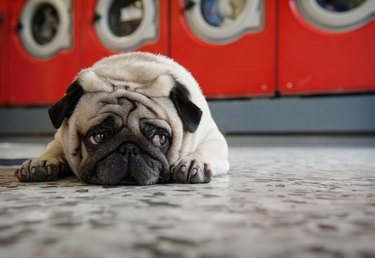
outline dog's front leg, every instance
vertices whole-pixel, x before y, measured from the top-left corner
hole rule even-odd
[[[53,139],[47,146],[44,152],[40,157],[28,160],[21,165],[15,172],[15,176],[22,182],[34,182],[53,181],[63,177],[70,174],[69,166],[65,160],[63,150],[61,144],[57,141]]]
[[[211,181],[212,177],[218,175],[226,173],[229,169],[228,156],[228,146],[222,134],[214,130],[208,133],[208,138],[196,148],[194,152],[188,153],[175,162],[171,167],[171,182],[184,183],[207,183]]]

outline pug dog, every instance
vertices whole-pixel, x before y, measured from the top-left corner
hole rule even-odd
[[[134,52],[115,55],[102,59],[89,68],[80,71],[61,99],[49,108],[48,112],[53,126],[58,129],[54,137],[40,157],[26,161],[15,172],[15,176],[22,182],[52,181],[63,177],[72,172],[83,182],[104,185],[128,184],[139,185],[148,185],[158,183],[207,183],[216,175],[225,173],[229,170],[227,142],[212,118],[208,105],[197,82],[188,71],[168,57],[142,52]]]

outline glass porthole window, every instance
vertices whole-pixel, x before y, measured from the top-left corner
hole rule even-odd
[[[366,24],[373,19],[375,12],[375,1],[371,0],[296,0],[297,6],[300,12],[305,19],[314,26],[324,30],[341,32],[353,30]]]
[[[109,9],[108,21],[110,29],[115,35],[119,37],[128,36],[135,32],[139,27],[143,19],[144,15],[143,2],[141,1],[113,1]]]
[[[196,0],[192,6],[185,11],[185,16],[188,24],[191,30],[196,36],[205,41],[212,43],[222,44],[234,41],[238,39],[248,32],[261,30],[263,26],[264,6],[263,1],[245,0]]]
[[[367,1],[368,0],[317,0],[317,3],[323,8],[329,11],[336,12],[344,12],[352,10],[358,7]]]
[[[32,37],[36,40],[38,44],[43,45],[50,43],[57,34],[59,28],[60,22],[60,18],[56,9],[53,5],[49,4],[42,4],[36,8],[35,12],[32,16],[32,23],[31,21],[32,29]]]
[[[156,1],[150,0],[98,0],[95,10],[95,23],[94,25],[95,31],[99,39],[104,46],[114,51],[125,51],[138,46],[144,42],[155,39],[157,35],[157,10]]]
[[[240,17],[243,14],[246,2],[246,0],[228,1],[213,1],[203,0],[200,7],[201,9],[202,15],[205,21],[210,25],[217,27],[227,26],[231,23],[235,23]]]

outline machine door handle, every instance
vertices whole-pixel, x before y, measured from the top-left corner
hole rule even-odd
[[[95,12],[93,18],[92,22],[95,23],[99,21],[102,17],[100,14],[96,13]]]
[[[196,1],[192,0],[187,0],[185,1],[184,10],[186,11],[190,10],[196,5]]]

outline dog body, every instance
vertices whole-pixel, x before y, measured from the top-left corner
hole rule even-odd
[[[192,183],[209,182],[213,175],[223,174],[229,169],[227,144],[211,116],[208,105],[197,83],[189,72],[169,58],[148,53],[137,52],[115,55],[101,60],[89,68],[82,70],[67,90],[66,95],[49,109],[50,118],[57,131],[55,138],[47,147],[44,153],[38,158],[26,162],[14,173],[22,181],[48,181],[58,179],[70,170],[83,181],[96,184],[137,184],[144,185],[169,182]]]

